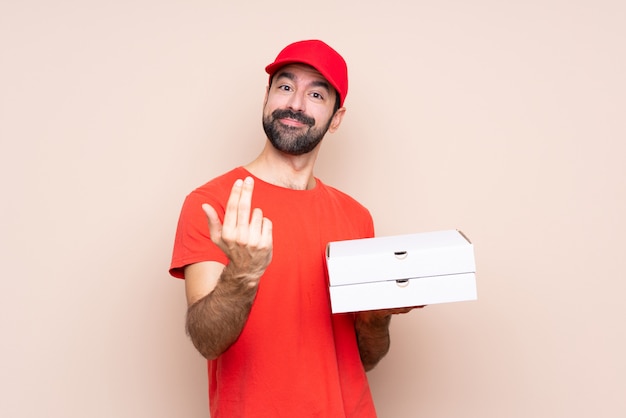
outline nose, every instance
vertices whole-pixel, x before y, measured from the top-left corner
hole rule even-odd
[[[288,106],[291,110],[299,112],[304,112],[305,108],[305,97],[304,92],[295,91],[292,95],[290,95]]]

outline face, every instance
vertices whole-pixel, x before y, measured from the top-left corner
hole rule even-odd
[[[321,74],[311,67],[298,64],[284,66],[276,72],[268,89],[263,112],[263,126],[270,143],[279,151],[292,155],[300,155],[308,153],[315,149],[323,138],[327,131],[334,132],[340,124],[345,109],[341,108],[333,114],[336,97],[335,90],[325,79]]]

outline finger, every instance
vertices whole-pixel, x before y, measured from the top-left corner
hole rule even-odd
[[[427,305],[423,305],[419,306],[415,306],[402,308],[396,308],[391,310],[392,312],[392,314],[404,314],[408,313],[413,310],[422,308]]]
[[[232,231],[236,228],[237,220],[238,206],[241,194],[243,182],[241,179],[237,179],[233,185],[226,207],[225,212],[223,225],[223,229],[225,229],[228,231]]]
[[[208,220],[210,236],[212,241],[217,242],[221,241],[222,224],[216,211],[211,205],[204,203],[206,204],[202,204],[202,208],[206,215]]]
[[[266,248],[273,248],[273,224],[271,220],[267,218],[263,218],[261,233],[261,245]]]
[[[243,183],[239,200],[238,207],[237,226],[247,229],[250,223],[251,207],[252,194],[254,186],[254,181],[252,177],[246,177]]]
[[[249,245],[258,245],[261,241],[262,236],[263,214],[261,209],[255,208],[252,212],[249,228]]]

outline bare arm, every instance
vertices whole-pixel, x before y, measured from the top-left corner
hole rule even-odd
[[[387,354],[390,344],[389,326],[391,319],[391,314],[379,314],[377,311],[358,312],[355,324],[358,346],[362,363],[366,371],[373,369],[383,357]]]
[[[238,337],[246,321],[256,293],[257,285],[252,283],[247,277],[237,274],[229,265],[225,267],[219,263],[211,262],[204,262],[191,265],[185,269],[186,283],[186,288],[189,294],[198,288],[205,287],[201,284],[206,282],[205,278],[215,273],[216,267],[208,263],[216,264],[221,271],[214,288],[202,297],[193,299],[187,298],[191,303],[188,307],[186,321],[186,330],[197,350],[207,359],[213,359],[225,351]]]
[[[238,337],[247,319],[254,300],[260,279],[271,260],[272,250],[272,224],[268,219],[263,217],[260,209],[250,210],[253,182],[251,178],[247,178],[245,182],[238,180],[234,185],[230,195],[222,225],[214,209],[208,205],[202,205],[208,219],[211,238],[227,255],[229,262],[226,266],[216,262],[203,262],[190,265],[185,268],[185,278],[188,307],[186,322],[186,330],[194,345],[202,355],[208,359],[214,359],[226,350]]]
[[[416,308],[422,308],[423,306],[405,308],[369,311],[359,312],[356,317],[355,326],[358,346],[362,363],[366,371],[372,370],[387,353],[389,350],[390,344],[389,325],[393,314],[399,314],[406,313]]]

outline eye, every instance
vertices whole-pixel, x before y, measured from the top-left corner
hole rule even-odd
[[[291,86],[287,85],[280,85],[277,87],[279,91],[280,90],[287,92],[292,91],[292,90]]]
[[[309,95],[315,99],[320,100],[324,100],[324,96],[321,93],[317,92],[313,92]]]

